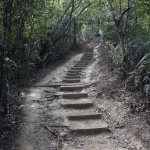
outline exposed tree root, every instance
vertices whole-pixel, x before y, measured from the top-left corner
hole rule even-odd
[[[44,125],[45,129],[46,129],[56,136],[57,138],[57,150],[59,150],[59,147],[62,145],[63,139],[58,131],[54,131],[49,128],[48,126]]]

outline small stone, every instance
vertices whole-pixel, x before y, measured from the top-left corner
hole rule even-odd
[[[61,122],[57,120],[54,122],[58,123]]]
[[[64,132],[60,133],[60,135],[61,137],[66,138],[67,134],[66,132]]]
[[[80,148],[79,149],[83,147],[79,144],[80,145],[76,146],[76,148]]]

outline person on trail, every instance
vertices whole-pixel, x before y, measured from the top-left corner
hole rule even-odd
[[[98,32],[96,36],[97,36],[97,42],[100,42],[100,33]]]

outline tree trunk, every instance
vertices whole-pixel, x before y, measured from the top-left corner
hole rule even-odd
[[[6,8],[6,5],[5,2],[3,8],[4,6],[3,24],[3,32],[2,47],[1,61],[1,65],[0,72],[1,72],[0,77],[0,99],[1,105],[5,106],[4,105],[5,102],[3,98],[4,82],[4,73],[5,75],[4,68],[4,63],[6,47],[7,45],[6,46],[7,42],[6,44],[7,34],[8,20],[8,16]]]
[[[73,32],[74,37],[73,39],[74,49],[77,45],[77,36],[76,38],[77,32],[77,20],[75,18],[74,23],[74,34]]]
[[[122,32],[120,30],[119,33],[119,37],[121,49],[122,55],[122,63],[125,55],[124,39],[124,36]]]
[[[114,13],[112,13],[112,16],[117,29],[120,42],[122,57],[122,64],[124,59],[125,53],[124,38],[124,31],[122,25],[121,27],[121,22],[125,14],[130,10],[129,6],[129,2],[128,4],[128,8],[122,12],[118,18],[117,19]],[[110,6],[111,11],[114,11],[114,8],[113,8],[111,0],[108,0],[108,2]],[[121,9],[121,0],[120,1],[120,11]],[[128,20],[128,15],[127,18]]]

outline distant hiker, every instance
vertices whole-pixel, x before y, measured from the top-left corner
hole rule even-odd
[[[100,36],[101,36],[99,32],[98,32],[96,36],[97,36],[97,41],[100,42]]]

